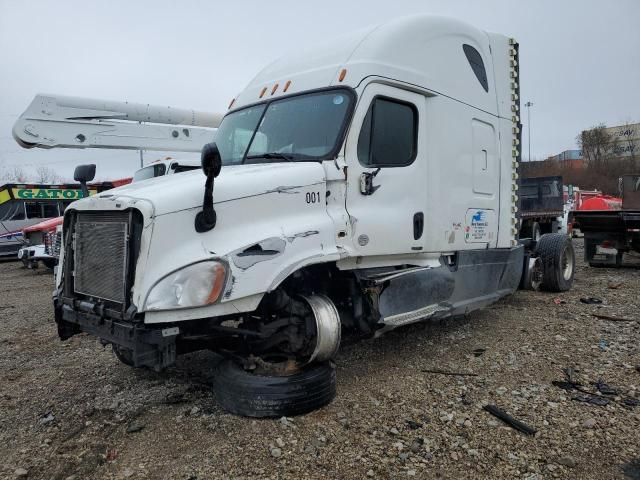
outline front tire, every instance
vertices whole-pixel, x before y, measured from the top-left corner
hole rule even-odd
[[[219,404],[230,413],[248,417],[269,418],[300,415],[317,409],[331,402],[336,394],[336,377],[334,364],[330,362],[314,363],[289,376],[279,376],[261,375],[248,372],[235,362],[226,360],[220,363],[216,369],[213,384],[214,394]]]
[[[112,345],[112,349],[115,356],[124,364],[130,367],[135,367],[133,359],[133,352],[129,349],[122,348],[116,345]]]
[[[542,235],[537,245],[536,251],[542,260],[543,274],[542,288],[548,291],[557,292],[562,292],[570,289],[573,282],[575,271],[575,253],[571,240],[567,235],[555,233]]]

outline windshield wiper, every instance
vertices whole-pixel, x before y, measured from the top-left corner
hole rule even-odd
[[[287,154],[279,152],[269,152],[267,153],[260,154],[254,155],[250,155],[246,156],[247,160],[259,158],[270,159],[280,159],[288,161],[293,161],[296,157],[291,154]]]

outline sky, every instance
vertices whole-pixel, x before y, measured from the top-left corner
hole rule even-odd
[[[603,122],[609,126],[640,121],[640,0],[527,0],[455,0],[261,1],[239,0],[225,2],[152,0],[95,2],[69,0],[47,1],[0,0],[0,176],[17,165],[32,173],[39,165],[47,165],[63,177],[72,178],[77,163],[97,163],[97,180],[130,176],[139,166],[139,153],[113,150],[21,149],[11,137],[12,125],[38,92],[155,104],[224,113],[228,105],[261,68],[282,55],[350,31],[409,14],[429,13],[457,18],[482,29],[515,37],[520,44],[521,104],[531,100],[531,158],[540,159],[576,146],[575,137],[583,130]],[[527,114],[523,114],[523,159],[528,159]],[[156,152],[145,152],[145,164],[164,155]]]

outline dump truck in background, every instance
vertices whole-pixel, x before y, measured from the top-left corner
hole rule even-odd
[[[564,204],[563,184],[561,176],[548,176],[544,177],[534,177],[520,178],[518,215],[520,220],[519,225],[519,234],[521,238],[531,238],[538,241],[543,234],[561,232],[565,215]]]
[[[632,251],[640,253],[640,174],[625,175],[619,179],[620,194],[622,201],[621,209],[615,210],[580,210],[573,213],[574,218],[583,234],[585,243],[584,252],[585,261],[592,267],[613,266],[622,266],[624,254]]]

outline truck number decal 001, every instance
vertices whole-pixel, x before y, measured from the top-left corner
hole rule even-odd
[[[306,195],[306,203],[308,204],[320,202],[320,192],[307,192]]]

